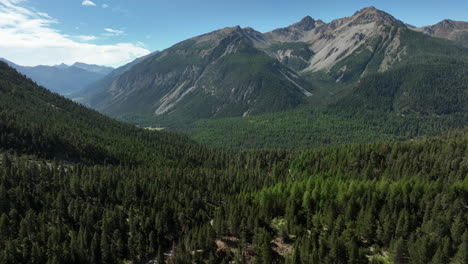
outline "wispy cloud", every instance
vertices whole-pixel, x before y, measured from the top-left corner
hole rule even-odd
[[[104,30],[107,32],[119,35],[124,34],[125,32],[121,30],[118,30],[110,28],[105,28]]]
[[[51,17],[46,13],[41,12],[37,12],[37,15],[43,17],[43,18],[52,19],[52,17]]]
[[[82,3],[83,6],[95,6],[97,5],[93,2],[89,0],[84,0]]]
[[[147,45],[143,42],[137,41],[135,44],[140,47],[144,47]]]
[[[104,31],[108,32],[103,34],[106,36],[117,36],[125,34],[125,31],[109,28],[104,28]]]
[[[87,42],[92,41],[97,39],[97,37],[92,35],[80,35],[76,36],[73,36],[80,41],[85,42]],[[138,41],[136,44],[138,45]]]
[[[148,50],[134,43],[120,43],[105,45],[98,45],[85,42],[92,41],[94,36],[80,35],[82,36],[70,36],[61,32],[53,27],[59,22],[56,19],[27,7],[27,2],[22,0],[0,0],[0,56],[19,64],[29,66],[41,64],[52,65],[63,63],[72,64],[77,61],[92,64],[119,66],[138,57],[149,54]],[[116,34],[124,31],[118,30],[112,34]]]
[[[104,8],[104,9],[109,7],[109,5],[107,4],[102,4],[101,7]]]

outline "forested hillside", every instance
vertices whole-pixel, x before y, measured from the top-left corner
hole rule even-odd
[[[19,154],[32,154],[42,158],[53,159],[90,164],[133,164],[160,165],[169,166],[183,163],[190,167],[211,160],[207,150],[183,136],[176,135],[172,133],[151,132],[113,120],[40,87],[0,61],[0,145],[2,150],[10,150]]]
[[[200,142],[216,148],[232,150],[262,148],[305,149],[312,147],[336,145],[347,143],[406,140],[421,136],[436,135],[448,130],[465,127],[468,123],[468,65],[466,59],[427,53],[409,62],[382,73],[374,73],[360,79],[358,83],[350,85],[339,93],[324,106],[308,105],[291,111],[240,118],[229,118],[209,120],[202,120],[189,124],[181,125],[178,129]],[[423,36],[415,44],[421,44],[427,37]],[[455,52],[461,48],[453,47]]]
[[[226,263],[233,260],[243,263],[465,263],[468,259],[468,161],[468,132],[467,128],[432,138],[421,138],[410,142],[386,144],[355,144],[314,150],[301,153],[277,151],[252,151],[229,155],[206,149],[180,136],[135,128],[109,119],[39,87],[3,63],[1,69],[1,136],[2,156],[0,170],[0,263],[115,263],[123,261],[142,263],[152,260],[180,263]]]
[[[324,108],[304,107],[294,110],[275,114],[271,114],[242,118],[233,118],[209,120],[201,120],[178,129],[181,132],[191,136],[195,140],[210,147],[233,151],[249,149],[282,149],[303,150],[318,147],[334,146],[348,143],[383,142],[391,142],[407,140],[422,136],[437,135],[451,129],[460,128],[466,126],[468,118],[466,113],[455,113],[448,115],[401,114],[379,110],[371,110],[364,108],[355,109],[345,106],[341,106],[334,108]]]

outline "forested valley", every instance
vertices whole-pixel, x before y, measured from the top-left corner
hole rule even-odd
[[[468,129],[455,130],[433,137],[419,137],[407,142],[360,143],[318,148],[306,151],[257,150],[226,153],[204,147],[183,136],[170,132],[151,131],[118,122],[45,90],[4,64],[0,63],[0,256],[0,263],[408,263],[468,263]]]

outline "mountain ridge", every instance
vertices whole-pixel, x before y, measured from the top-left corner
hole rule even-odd
[[[445,19],[433,25],[421,27],[409,27],[416,31],[421,32],[430,36],[446,39],[453,41],[463,46],[468,47],[468,22],[460,21],[456,21],[449,19]]]
[[[161,115],[169,112],[173,106],[184,100],[206,102],[210,100],[210,104],[203,103],[198,104],[200,117],[239,115],[247,115],[269,108],[268,104],[273,102],[278,111],[299,104],[301,99],[311,95],[306,82],[262,51],[256,48],[262,40],[258,32],[250,28],[243,29],[238,26],[224,28],[183,41],[155,55],[148,58],[134,66],[128,71],[116,77],[108,87],[108,93],[99,104],[90,105],[107,113],[127,111],[131,108],[123,109],[127,104],[130,108],[134,103],[128,102],[129,98],[136,98],[130,94],[136,94],[140,105],[133,111],[151,111],[157,115]],[[281,94],[285,100],[277,100],[273,94],[267,90],[259,93],[264,87],[271,88],[279,85],[274,82],[280,83],[285,89],[274,88]],[[219,87],[229,87],[230,96],[226,97],[225,90]],[[143,99],[154,97],[154,101],[144,103]],[[186,95],[193,92],[195,96],[187,99]],[[244,68],[251,68],[250,72],[238,70]],[[190,113],[191,111],[187,109],[181,113]]]
[[[3,58],[0,58],[0,60],[5,62],[23,74],[24,74],[36,82],[52,91],[69,97],[71,94],[80,90],[84,87],[101,79],[113,70],[113,68],[95,65],[90,65],[82,63],[76,63],[70,66],[63,64],[52,66],[43,65],[31,66],[22,66],[14,63]]]
[[[290,109],[298,105],[308,97],[313,96],[313,85],[299,75],[297,71],[307,71],[311,72],[331,68],[337,61],[349,55],[358,47],[374,35],[363,38],[352,48],[339,49],[340,37],[334,37],[327,43],[327,33],[350,24],[364,25],[364,30],[371,24],[393,23],[401,26],[402,22],[375,8],[367,8],[357,12],[351,17],[335,20],[327,24],[320,20],[315,20],[308,16],[287,28],[265,33],[259,32],[250,27],[242,28],[238,26],[223,28],[185,40],[147,59],[121,75],[108,82],[99,96],[86,100],[89,105],[112,116],[120,116],[124,114],[152,113],[157,116],[168,114],[174,109],[181,115],[193,115],[193,118],[205,118],[227,116],[244,116],[252,114]],[[251,76],[244,80],[225,82],[226,78],[217,79],[218,76],[229,74],[252,65],[254,58],[260,61],[264,60],[266,64],[257,65],[262,72],[268,72],[268,80],[277,78],[276,83],[281,83],[284,89],[273,88],[273,82],[262,83],[265,79],[254,81]],[[214,107],[198,109],[199,115],[188,109],[182,110],[177,106],[182,102],[197,101],[202,102],[208,100]],[[296,33],[302,37],[283,38],[280,40],[311,42],[316,40],[316,44],[297,44],[284,48],[278,38],[282,31]],[[240,57],[255,54],[252,58],[247,56],[236,67],[224,68],[221,63],[226,55]],[[253,92],[252,96],[244,94],[242,104],[239,95],[229,95],[227,86],[231,92],[252,89],[261,93]],[[269,94],[272,89],[285,95],[277,95],[278,99],[265,99],[272,98]],[[305,36],[304,32],[310,32],[316,29],[320,37]],[[236,104],[237,110],[229,109],[225,105]],[[250,74],[241,70],[236,76],[246,76]],[[280,97],[290,102],[278,105]],[[256,106],[273,102],[274,107]],[[186,99],[188,94],[195,95],[195,100]],[[150,71],[157,78],[163,78],[158,81],[149,75]],[[273,58],[272,62],[266,62],[268,56]],[[164,61],[164,66],[158,64],[157,60]],[[224,100],[216,96],[224,93]],[[230,72],[217,72],[220,68]],[[298,94],[292,90],[298,90],[302,95]],[[253,61],[245,65],[246,60]],[[147,99],[153,98],[152,103]],[[178,76],[176,80],[172,76]],[[216,64],[217,68],[212,67]]]
[[[369,7],[357,11],[351,16],[335,19],[328,23],[307,16],[290,26],[263,33],[249,27],[227,27],[185,40],[136,64],[128,71],[115,75],[97,89],[100,93],[84,99],[90,106],[104,113],[136,124],[149,123],[155,126],[173,126],[202,119],[247,116],[289,110],[304,104],[323,105],[335,101],[349,93],[353,93],[354,88],[363,78],[409,64],[418,64],[422,60],[450,57],[464,59],[468,53],[451,43],[438,40],[416,31],[406,24],[389,14],[374,7]]]

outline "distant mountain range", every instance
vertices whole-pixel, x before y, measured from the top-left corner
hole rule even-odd
[[[455,21],[448,19],[446,19],[434,25],[417,28],[411,28],[415,30],[434,37],[452,40],[463,46],[468,47],[468,22],[459,21]]]
[[[81,102],[85,102],[86,104],[86,99],[94,97],[98,97],[98,95],[102,92],[103,88],[108,86],[116,76],[118,76],[124,73],[129,70],[135,65],[147,58],[158,53],[160,51],[156,51],[152,53],[142,57],[136,59],[129,63],[114,70],[110,72],[103,78],[95,82],[90,84],[75,92],[70,95],[70,98],[72,98],[76,101]]]
[[[1,58],[1,60],[5,62],[40,85],[45,87],[54,92],[67,96],[82,89],[88,85],[101,79],[115,69],[109,67],[94,65],[90,65],[82,63],[76,63],[70,66],[63,64],[52,66],[46,66],[42,65],[31,67],[18,65],[5,59]]]
[[[144,123],[156,126],[169,126],[175,122],[181,124],[201,119],[259,115],[263,113],[283,111],[303,105],[329,105],[340,100],[348,102],[345,97],[369,84],[361,80],[374,75],[390,73],[404,66],[420,64],[438,64],[433,67],[425,67],[424,76],[439,76],[438,82],[446,85],[446,80],[459,81],[450,71],[443,76],[437,75],[450,60],[465,61],[468,53],[461,43],[466,28],[463,22],[442,22],[431,27],[415,28],[374,7],[370,7],[361,10],[349,17],[334,20],[329,23],[314,19],[308,16],[293,25],[264,33],[248,28],[232,27],[219,30],[183,41],[161,52],[150,55],[114,71],[107,78],[89,85],[80,96],[82,102],[106,114],[138,124]],[[426,112],[415,106],[421,100],[412,94],[420,94],[418,84],[409,81],[420,78],[421,72],[405,71],[397,85],[395,96],[388,100],[383,108],[406,112],[410,111]],[[438,102],[452,102],[454,92],[446,91],[444,101],[439,98],[430,101],[429,109],[439,109]],[[458,42],[443,41],[437,38],[444,38]],[[438,90],[431,94],[442,95]],[[429,90],[421,96],[429,96]],[[451,87],[460,87],[458,83]]]

